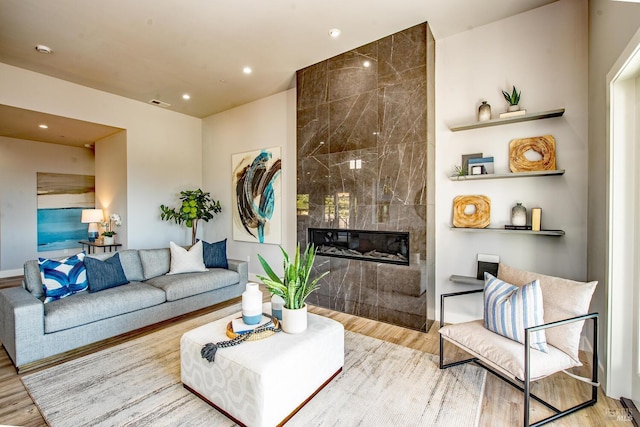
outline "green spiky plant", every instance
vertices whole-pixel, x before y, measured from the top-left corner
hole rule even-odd
[[[512,106],[518,105],[520,100],[521,92],[518,92],[515,86],[513,86],[512,93],[510,94],[506,91],[502,91],[504,97],[507,102]]]
[[[290,309],[298,309],[303,307],[308,296],[319,288],[319,281],[329,272],[324,272],[318,277],[310,281],[310,277],[314,261],[316,254],[316,250],[313,244],[308,244],[303,254],[300,254],[300,245],[298,242],[295,255],[292,261],[284,249],[280,247],[284,258],[283,262],[284,270],[282,278],[278,277],[273,270],[262,256],[258,255],[258,258],[267,276],[256,275],[263,282],[270,293],[277,295],[283,298],[285,302],[285,308]]]
[[[213,200],[208,192],[204,192],[200,189],[195,190],[187,190],[180,193],[181,206],[177,209],[168,207],[164,205],[160,205],[161,213],[161,219],[169,221],[172,220],[177,224],[185,224],[185,226],[192,229],[192,244],[196,243],[196,238],[198,222],[200,220],[207,222],[213,218],[213,214],[217,214],[222,211],[220,202]]]

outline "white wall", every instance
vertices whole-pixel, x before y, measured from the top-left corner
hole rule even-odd
[[[278,245],[274,245],[234,241],[232,237],[232,199],[233,195],[231,171],[231,156],[238,153],[272,147],[282,147],[282,229],[283,233],[282,246],[286,251],[295,250],[296,239],[296,90],[292,89],[203,119],[203,164],[204,188],[212,194],[213,198],[221,201],[223,211],[205,226],[205,241],[215,241],[227,238],[227,253],[230,258],[245,260],[249,257],[249,268],[250,276],[264,273],[257,258],[257,254],[261,255],[275,268],[281,264],[282,256]]]
[[[24,261],[37,258],[37,173],[42,172],[87,175],[94,175],[94,156],[92,151],[85,148],[77,148],[47,143],[0,137],[0,225],[2,240],[0,240],[0,277],[7,276],[21,275]],[[42,253],[52,257],[64,255],[64,251],[53,251]]]
[[[127,212],[118,212],[127,217],[128,239],[129,248],[167,247],[169,239],[184,244],[191,242],[189,231],[184,227],[161,221],[159,205],[176,203],[178,194],[182,190],[202,186],[202,128],[200,119],[188,116],[143,103],[0,63],[0,104],[18,107],[126,129],[127,189]],[[16,230],[22,235],[29,234],[29,229]],[[3,232],[3,241],[8,238]]]
[[[127,197],[127,158],[126,154],[127,146],[126,130],[102,139],[95,143],[96,198],[96,207],[102,209],[107,220],[110,215],[115,213],[119,214],[122,220],[122,225],[118,227],[114,225],[115,237],[117,243],[123,244],[123,247],[128,247],[128,241],[127,236],[128,232]]]
[[[588,97],[587,74],[587,3],[580,0],[561,0],[556,3],[440,40],[436,44],[436,241],[436,294],[469,289],[466,285],[456,285],[447,280],[451,274],[476,276],[476,253],[498,254],[502,261],[515,267],[578,280],[586,280],[588,147],[587,130]],[[565,176],[453,182],[448,179],[462,154],[479,152],[495,157],[496,172],[508,173],[508,144],[512,139],[552,134],[556,140],[557,169],[566,169]],[[502,227],[510,222],[510,209],[517,202],[522,202],[527,208],[542,207],[543,228],[566,230],[566,237],[467,233],[449,230],[452,220],[452,202],[456,195],[484,194],[491,199],[491,227]],[[500,91],[513,85],[522,91],[521,107],[532,113],[561,108],[567,109],[563,117],[452,133],[448,126],[476,121],[477,106],[484,99],[491,104],[493,117],[506,110],[507,105]],[[471,299],[451,306],[454,313],[447,321],[458,321],[481,317],[481,301]]]
[[[613,398],[628,397],[630,389],[629,374],[632,368],[628,361],[631,354],[613,354],[610,361],[606,350],[607,346],[617,342],[613,351],[619,352],[629,340],[630,327],[612,329],[608,323],[610,314],[607,306],[612,286],[624,291],[624,285],[607,282],[608,239],[607,219],[608,190],[608,149],[609,139],[607,123],[609,100],[607,96],[607,76],[629,42],[640,28],[640,4],[627,3],[604,0],[590,0],[589,5],[590,21],[589,60],[589,170],[604,170],[604,176],[593,174],[589,175],[588,270],[589,277],[600,282],[595,292],[593,309],[601,314],[600,320],[602,333],[599,345],[599,353],[603,367],[607,365],[614,378],[603,378],[607,394]],[[627,313],[619,323],[630,325],[633,319],[632,313]],[[612,336],[606,334],[610,329]]]

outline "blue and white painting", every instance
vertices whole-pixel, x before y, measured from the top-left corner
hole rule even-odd
[[[37,230],[38,252],[52,251],[80,247],[78,241],[87,239],[88,224],[81,223],[81,214],[83,209],[92,209],[95,205],[95,177],[90,175],[83,175],[48,173],[37,173]]]
[[[280,148],[278,147],[232,155],[232,176],[234,198],[233,209],[233,240],[242,241],[275,244],[281,244],[282,237],[281,168],[281,159]]]

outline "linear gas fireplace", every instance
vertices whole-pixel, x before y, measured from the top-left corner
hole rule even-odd
[[[394,264],[409,265],[409,232],[403,232],[358,230],[314,228],[308,228],[308,241],[316,246],[318,255]]]

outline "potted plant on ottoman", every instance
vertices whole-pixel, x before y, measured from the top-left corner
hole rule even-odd
[[[284,259],[283,264],[284,268],[283,277],[278,277],[266,261],[258,254],[259,260],[267,276],[256,276],[263,282],[270,293],[281,297],[285,300],[282,312],[282,328],[284,332],[293,334],[305,331],[307,327],[307,307],[305,300],[310,294],[319,288],[319,280],[329,272],[325,272],[311,281],[310,276],[316,253],[314,245],[308,244],[303,254],[300,254],[300,246],[298,242],[295,255],[292,261],[285,250],[281,247]]]

